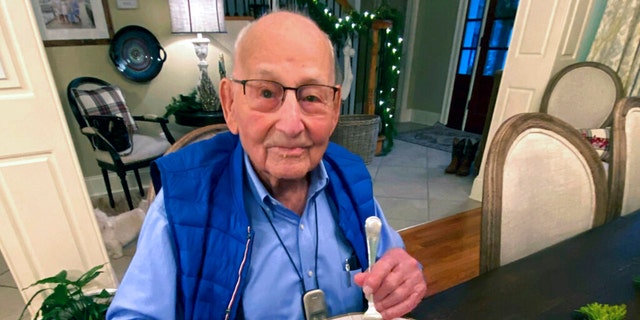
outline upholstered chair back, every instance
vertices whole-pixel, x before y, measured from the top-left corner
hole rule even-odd
[[[542,113],[523,113],[511,117],[500,126],[495,135],[489,149],[484,175],[480,265],[480,273],[485,272],[529,255],[605,222],[606,218],[607,192],[605,172],[595,151],[574,127],[553,116]]]
[[[617,100],[623,97],[624,93],[622,83],[617,73],[607,66],[596,62],[578,62],[564,68],[554,75],[546,87],[541,103],[540,111],[555,116],[577,128],[598,128],[610,126],[612,119],[612,110]]]
[[[614,109],[612,132],[612,150],[611,154],[609,187],[610,189],[610,206],[609,211],[613,214],[613,218],[622,215],[628,214],[640,208],[640,170],[638,167],[640,164],[640,97],[628,97],[620,100],[616,105]]]

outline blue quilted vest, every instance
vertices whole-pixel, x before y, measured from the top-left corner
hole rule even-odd
[[[243,153],[238,137],[230,133],[222,133],[210,139],[193,144],[159,159],[152,165],[151,172],[155,190],[159,190],[163,184],[171,187],[163,189],[168,220],[177,250],[178,304],[184,311],[184,319],[235,319],[245,285],[250,255],[252,232],[244,206],[243,188],[244,176]],[[338,206],[339,226],[355,251],[363,269],[367,268],[366,238],[364,231],[364,220],[375,213],[372,184],[368,170],[360,158],[341,147],[331,142],[323,158],[329,177],[328,194]]]

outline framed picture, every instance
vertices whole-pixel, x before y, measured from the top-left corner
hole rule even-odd
[[[42,38],[45,46],[70,46],[104,44],[108,44],[114,33],[108,6],[108,0],[31,0]]]

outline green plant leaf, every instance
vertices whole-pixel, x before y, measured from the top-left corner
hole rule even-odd
[[[45,291],[52,290],[49,288],[42,288],[32,295],[32,296],[28,301],[22,311],[20,315],[19,319],[22,319],[26,311],[36,297],[41,293]],[[34,315],[34,319],[36,319],[39,313],[39,312]]]
[[[81,275],[78,279],[74,281],[67,279],[67,272],[64,270],[52,277],[45,278],[38,281],[30,286],[56,284],[54,288],[48,287],[38,290],[29,300],[22,311],[20,318],[22,318],[28,308],[36,297],[46,292],[52,292],[44,298],[41,306],[34,315],[34,319],[48,320],[81,319],[91,319],[100,320],[105,319],[106,313],[113,295],[104,289],[99,293],[95,295],[85,295],[83,288],[103,272],[101,270],[104,265],[98,265]]]
[[[48,284],[67,284],[71,282],[67,279],[67,272],[68,271],[64,270],[54,276],[42,279],[37,281],[28,287],[29,288],[37,285]]]
[[[602,304],[595,302],[580,307],[577,311],[587,316],[591,320],[624,320],[626,316],[626,304],[614,305]]]
[[[179,111],[186,112],[191,112],[202,111],[203,107],[202,103],[198,100],[197,95],[197,89],[195,89],[187,95],[179,94],[177,98],[172,96],[172,102],[166,106],[166,113],[162,116],[166,118]]]
[[[102,273],[102,271],[100,271],[104,265],[105,264],[102,264],[94,267],[82,275],[81,275],[79,279],[75,281],[75,284],[79,287],[83,287]]]

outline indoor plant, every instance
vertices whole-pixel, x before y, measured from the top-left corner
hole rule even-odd
[[[180,94],[176,97],[172,97],[171,103],[166,106],[166,113],[162,116],[166,118],[173,115],[177,124],[190,126],[202,126],[217,123],[224,123],[224,118],[218,95],[211,86],[199,86],[186,95]]]
[[[32,318],[45,320],[50,319],[75,319],[92,320],[105,319],[107,310],[114,294],[115,290],[110,290],[104,289],[99,292],[83,292],[84,287],[103,272],[101,270],[104,265],[99,265],[94,267],[82,275],[75,281],[67,278],[67,271],[63,270],[54,276],[42,279],[29,286],[45,285],[45,287],[36,291],[26,304],[19,318],[20,320],[35,298],[42,293],[49,292],[49,295],[43,300],[42,304]],[[53,287],[47,285],[54,285]]]
[[[202,104],[197,97],[197,91],[195,88],[192,92],[186,95],[181,94],[176,97],[172,97],[172,100],[170,104],[166,106],[166,113],[162,116],[166,118],[174,114],[177,112],[185,112],[192,113],[200,111],[204,111],[203,110]]]

